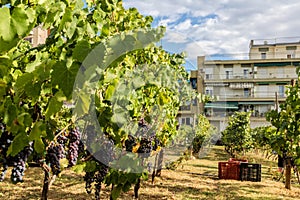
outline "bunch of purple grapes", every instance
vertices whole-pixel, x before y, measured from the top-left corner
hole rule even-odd
[[[81,148],[82,151],[83,145],[81,141],[81,134],[79,130],[75,128],[71,130],[70,131],[68,137],[69,138],[68,155],[69,167],[76,165],[77,159],[78,159],[78,155]],[[80,149],[79,148],[80,146]]]
[[[31,141],[28,146],[27,146],[15,156],[7,156],[7,151],[12,142],[13,142],[14,136],[6,130],[6,126],[1,121],[0,126],[1,135],[0,142],[0,150],[2,159],[3,167],[3,168],[0,175],[0,181],[4,181],[6,173],[9,165],[12,165],[13,167],[11,175],[11,179],[13,183],[23,182],[23,179],[24,173],[26,169],[26,163],[29,157],[33,151],[33,144]]]
[[[29,146],[27,146],[20,152],[16,155],[17,156],[12,157],[13,165],[13,167],[11,175],[11,179],[13,183],[23,182],[23,179],[24,173],[26,169],[26,163],[28,158],[31,154],[33,151],[33,142],[31,142],[30,141]]]
[[[51,169],[53,174],[56,175],[60,174],[61,170],[60,163],[60,159],[64,158],[65,154],[64,147],[63,149],[61,144],[59,144],[51,143],[50,146],[48,146],[46,153],[46,158],[45,156],[46,162],[46,163],[50,164]]]
[[[92,189],[93,191],[92,187],[94,184],[95,195],[95,199],[97,200],[101,199],[100,198],[101,185],[103,181],[109,170],[109,168],[105,165],[101,163],[93,158],[94,162],[95,160],[97,164],[97,170],[95,171],[90,172],[86,172],[85,177],[84,175],[84,180],[86,184],[85,188],[87,193],[91,195]]]
[[[13,135],[6,131],[6,126],[1,121],[0,124],[0,129],[1,133],[0,142],[0,151],[2,159],[2,168],[0,176],[0,182],[1,182],[5,179],[6,171],[7,173],[9,159],[7,156],[7,152],[8,148],[11,144],[14,138]]]
[[[141,157],[145,158],[150,156],[151,153],[153,149],[152,142],[152,138],[142,138],[140,141],[140,145],[137,151],[137,153],[139,153]]]
[[[133,151],[133,147],[137,145],[137,142],[135,137],[131,135],[129,135],[127,140],[125,142],[125,147],[126,151],[131,152]]]

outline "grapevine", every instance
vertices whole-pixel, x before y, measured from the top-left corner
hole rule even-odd
[[[142,173],[132,174],[115,170],[109,167],[100,167],[93,174],[93,182],[96,186],[96,198],[99,198],[101,183],[114,186],[112,193],[113,198],[117,198],[121,191],[128,191],[131,185],[140,183],[141,177],[146,178],[146,174],[139,168],[141,164],[140,159],[147,157],[154,151],[167,144],[176,132],[176,116],[181,102],[179,88],[181,93],[188,93],[188,97],[192,96],[186,86],[177,80],[186,80],[188,76],[182,65],[184,61],[184,54],[171,54],[154,44],[163,36],[164,28],[151,29],[152,16],[143,16],[134,8],[125,10],[120,0],[105,1],[101,0],[93,1],[86,1],[86,7],[82,1],[50,1],[34,1],[29,4],[19,1],[5,1],[5,5],[1,3],[0,12],[1,30],[8,30],[0,32],[0,63],[1,67],[0,82],[0,116],[6,131],[1,133],[1,153],[3,169],[1,173],[1,181],[4,176],[10,160],[17,159],[12,163],[14,172],[12,178],[14,182],[22,181],[28,156],[32,151],[43,161],[42,165],[45,172],[45,178],[42,195],[42,199],[47,199],[47,192],[50,185],[50,173],[56,176],[63,170],[60,165],[63,159],[68,159],[68,167],[93,162],[86,156],[90,153],[96,160],[103,159],[104,163],[109,164],[118,158],[120,162],[128,163],[112,153],[115,146],[139,155],[132,160],[130,170],[139,169]],[[75,83],[77,75],[83,73],[93,80],[93,72],[85,60],[95,47],[102,47],[102,52],[97,53],[97,61],[102,59],[103,63],[94,63],[98,66],[96,80],[97,90],[89,95],[94,97],[94,101],[87,95],[80,95],[79,87],[81,83]],[[105,137],[99,136],[98,132],[91,133],[86,138],[81,129],[67,128],[66,124],[76,124],[79,119],[89,119],[90,111],[95,109],[89,105],[94,102],[97,113],[97,120]],[[155,122],[158,127],[148,132],[141,131],[147,127],[140,128],[140,136],[125,123],[144,116],[151,119],[157,113],[161,114]],[[39,27],[50,32],[45,44],[32,48],[24,38],[32,31],[33,27]],[[73,116],[70,110],[63,107],[66,102],[71,104],[81,102],[74,108],[82,114]],[[115,176],[133,177],[131,182],[112,182]],[[80,139],[88,144],[99,143],[103,148],[95,150],[89,146],[84,146]],[[126,81],[134,86],[123,90],[118,90],[118,86],[124,86]],[[133,143],[124,147],[124,142],[128,137],[130,143],[130,134],[134,136]],[[88,166],[84,169],[88,173],[94,172]],[[124,115],[124,110],[119,107],[126,108],[128,115]],[[119,52],[123,53],[118,57],[113,57]],[[126,101],[127,105],[120,105]],[[6,137],[12,137],[8,141]]]

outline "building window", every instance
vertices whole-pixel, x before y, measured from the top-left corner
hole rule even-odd
[[[287,58],[290,59],[291,58],[295,58],[295,53],[289,53],[288,55],[287,53]]]
[[[208,95],[212,96],[213,94],[213,90],[211,89],[206,89],[206,93],[205,91],[206,95]]]
[[[185,124],[185,118],[181,118],[181,124]]]
[[[232,78],[232,76],[233,72],[231,71],[225,71],[226,75],[226,79],[228,79]]]
[[[186,125],[191,125],[190,118],[186,118]]]
[[[297,46],[286,46],[286,50],[297,50]]]
[[[284,97],[284,85],[279,85],[279,97]]]
[[[264,52],[262,53],[261,54],[261,59],[266,59],[266,53]]]
[[[250,96],[250,92],[249,88],[244,88],[244,97],[249,97]]]
[[[249,76],[249,69],[245,69],[243,70],[244,74],[244,78],[248,78]]]
[[[195,89],[197,89],[197,78],[191,78],[190,80],[192,88]]]
[[[212,79],[212,74],[206,74],[206,79]]]
[[[269,48],[267,47],[262,47],[264,48],[259,48],[260,53],[261,52],[265,52],[269,51]]]

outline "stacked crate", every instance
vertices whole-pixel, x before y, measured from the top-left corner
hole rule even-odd
[[[239,163],[235,162],[219,162],[218,165],[218,175],[220,179],[227,179],[240,180],[240,168]]]
[[[218,173],[219,179],[228,179],[246,181],[261,181],[261,165],[259,164],[248,163],[248,160],[244,160],[231,158],[226,162],[219,162],[218,165]]]
[[[248,163],[241,163],[240,166],[240,180],[243,181],[247,181],[260,182],[261,180],[261,166],[260,164]]]

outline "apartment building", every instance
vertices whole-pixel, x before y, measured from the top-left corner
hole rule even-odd
[[[215,59],[212,57],[199,56],[197,62],[198,70],[191,72],[191,81],[196,81],[196,85],[198,91],[215,97],[215,101],[209,102],[204,105],[198,105],[198,112],[204,113],[213,125],[221,131],[227,126],[228,116],[232,115],[235,111],[251,111],[251,127],[255,127],[269,124],[265,118],[265,114],[272,109],[276,108],[277,105],[285,101],[285,97],[286,86],[289,85],[292,79],[297,79],[296,69],[300,64],[300,41],[290,41],[296,38],[287,38],[290,40],[282,42],[281,37],[273,40],[251,40],[249,53],[246,55],[240,55],[234,54]],[[187,108],[183,111],[184,115],[179,115],[179,122],[183,124],[188,116],[193,120],[192,117],[195,112],[195,108],[191,107],[189,115]]]

